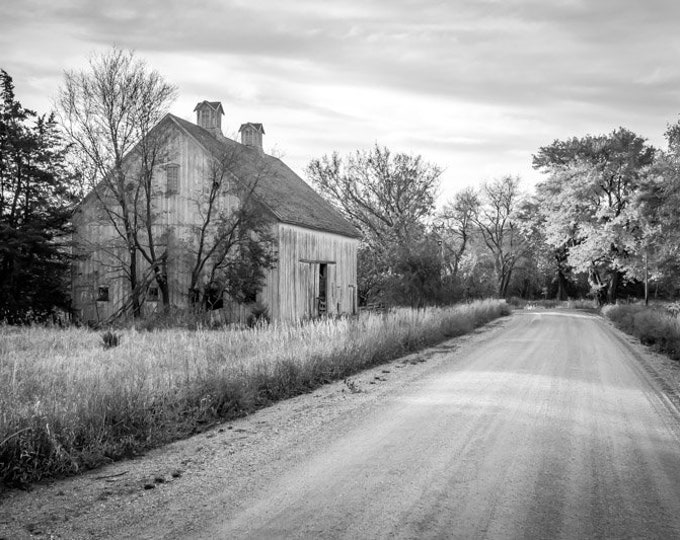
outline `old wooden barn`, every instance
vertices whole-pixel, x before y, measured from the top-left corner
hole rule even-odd
[[[181,308],[190,307],[194,249],[206,210],[205,194],[209,189],[216,160],[228,154],[232,157],[228,181],[251,187],[253,196],[269,216],[277,250],[275,267],[267,271],[263,288],[256,300],[267,307],[272,320],[290,321],[322,314],[351,314],[357,311],[357,251],[359,236],[355,228],[284,163],[279,159],[264,153],[262,143],[265,128],[259,123],[246,123],[239,128],[241,143],[225,137],[221,130],[223,111],[221,103],[204,101],[196,106],[196,125],[169,113],[152,131],[155,137],[166,141],[164,159],[153,168],[150,225],[157,233],[159,246],[167,255],[163,260],[171,305]],[[125,310],[130,301],[129,269],[123,262],[128,255],[109,211],[105,207],[106,195],[89,193],[74,216],[74,237],[79,257],[73,267],[73,302],[76,315],[83,321],[104,321]],[[161,308],[157,285],[150,276],[149,265],[141,258],[137,273],[143,286],[143,312],[147,314]],[[219,212],[228,212],[238,207],[239,200],[226,191],[220,195]],[[225,305],[234,310],[233,301],[225,297]],[[208,278],[204,274],[200,282],[205,283]]]

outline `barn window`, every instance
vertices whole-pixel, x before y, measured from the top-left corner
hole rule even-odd
[[[159,297],[159,291],[158,287],[149,287],[147,295],[147,299],[150,301],[158,301]]]
[[[109,287],[105,286],[98,287],[97,301],[104,302],[108,302],[109,300]]]
[[[179,189],[179,165],[171,164],[166,167],[166,195],[171,195],[177,193]]]

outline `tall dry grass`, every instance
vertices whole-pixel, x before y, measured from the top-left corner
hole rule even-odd
[[[22,485],[47,477],[69,475],[111,461],[138,454],[151,447],[189,435],[215,422],[244,415],[273,401],[303,393],[329,381],[343,377],[433,343],[465,333],[509,312],[507,304],[497,301],[486,301],[454,307],[418,310],[400,309],[385,315],[369,315],[356,319],[324,320],[289,326],[277,325],[246,330],[216,331],[165,330],[156,332],[122,331],[119,346],[104,349],[100,334],[84,329],[0,328],[0,485]]]
[[[647,307],[641,304],[618,304],[603,307],[602,313],[616,325],[621,330],[638,338],[642,343],[653,347],[657,350],[675,359],[680,361],[680,321],[675,313],[662,306]]]

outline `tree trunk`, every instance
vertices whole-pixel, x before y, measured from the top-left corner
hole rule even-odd
[[[499,289],[498,293],[500,298],[505,298],[507,295],[507,291],[509,287],[510,279],[511,279],[512,271],[505,270],[501,275],[499,282]]]
[[[170,305],[170,294],[167,273],[166,253],[164,253],[159,264],[154,265],[154,277],[158,285],[164,312],[168,312]]]
[[[135,248],[130,248],[130,262],[129,266],[130,274],[129,278],[130,284],[133,317],[137,319],[141,317],[141,306],[139,298],[137,271],[137,252]]]
[[[494,263],[497,280],[497,293],[499,298],[504,298],[504,291],[505,269],[503,264],[498,255],[496,255]]]
[[[558,269],[557,274],[557,283],[558,287],[556,296],[557,300],[563,301],[568,299],[567,289],[567,285],[568,281],[566,277],[562,271]]]
[[[617,293],[620,281],[621,276],[621,272],[617,270],[612,270],[609,284],[607,294],[607,302],[610,304],[615,304],[617,300]]]
[[[645,256],[645,261],[644,284],[644,294],[645,306],[649,306],[649,269],[648,254],[646,251]]]
[[[597,271],[594,267],[590,267],[588,275],[588,281],[591,287],[591,291],[595,296],[599,306],[603,306],[606,302],[606,286],[602,283],[602,279]]]
[[[158,285],[160,293],[164,312],[168,312],[170,305],[170,295],[167,277],[163,276],[160,281],[156,278]]]

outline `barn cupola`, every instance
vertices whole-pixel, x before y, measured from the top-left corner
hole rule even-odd
[[[239,131],[241,135],[241,140],[242,144],[255,149],[262,153],[263,151],[262,137],[265,133],[262,123],[249,123],[241,124]]]
[[[221,126],[222,117],[224,113],[221,103],[217,101],[215,102],[204,101],[197,104],[194,110],[197,115],[197,125],[209,131],[213,136],[218,137],[223,136]]]

